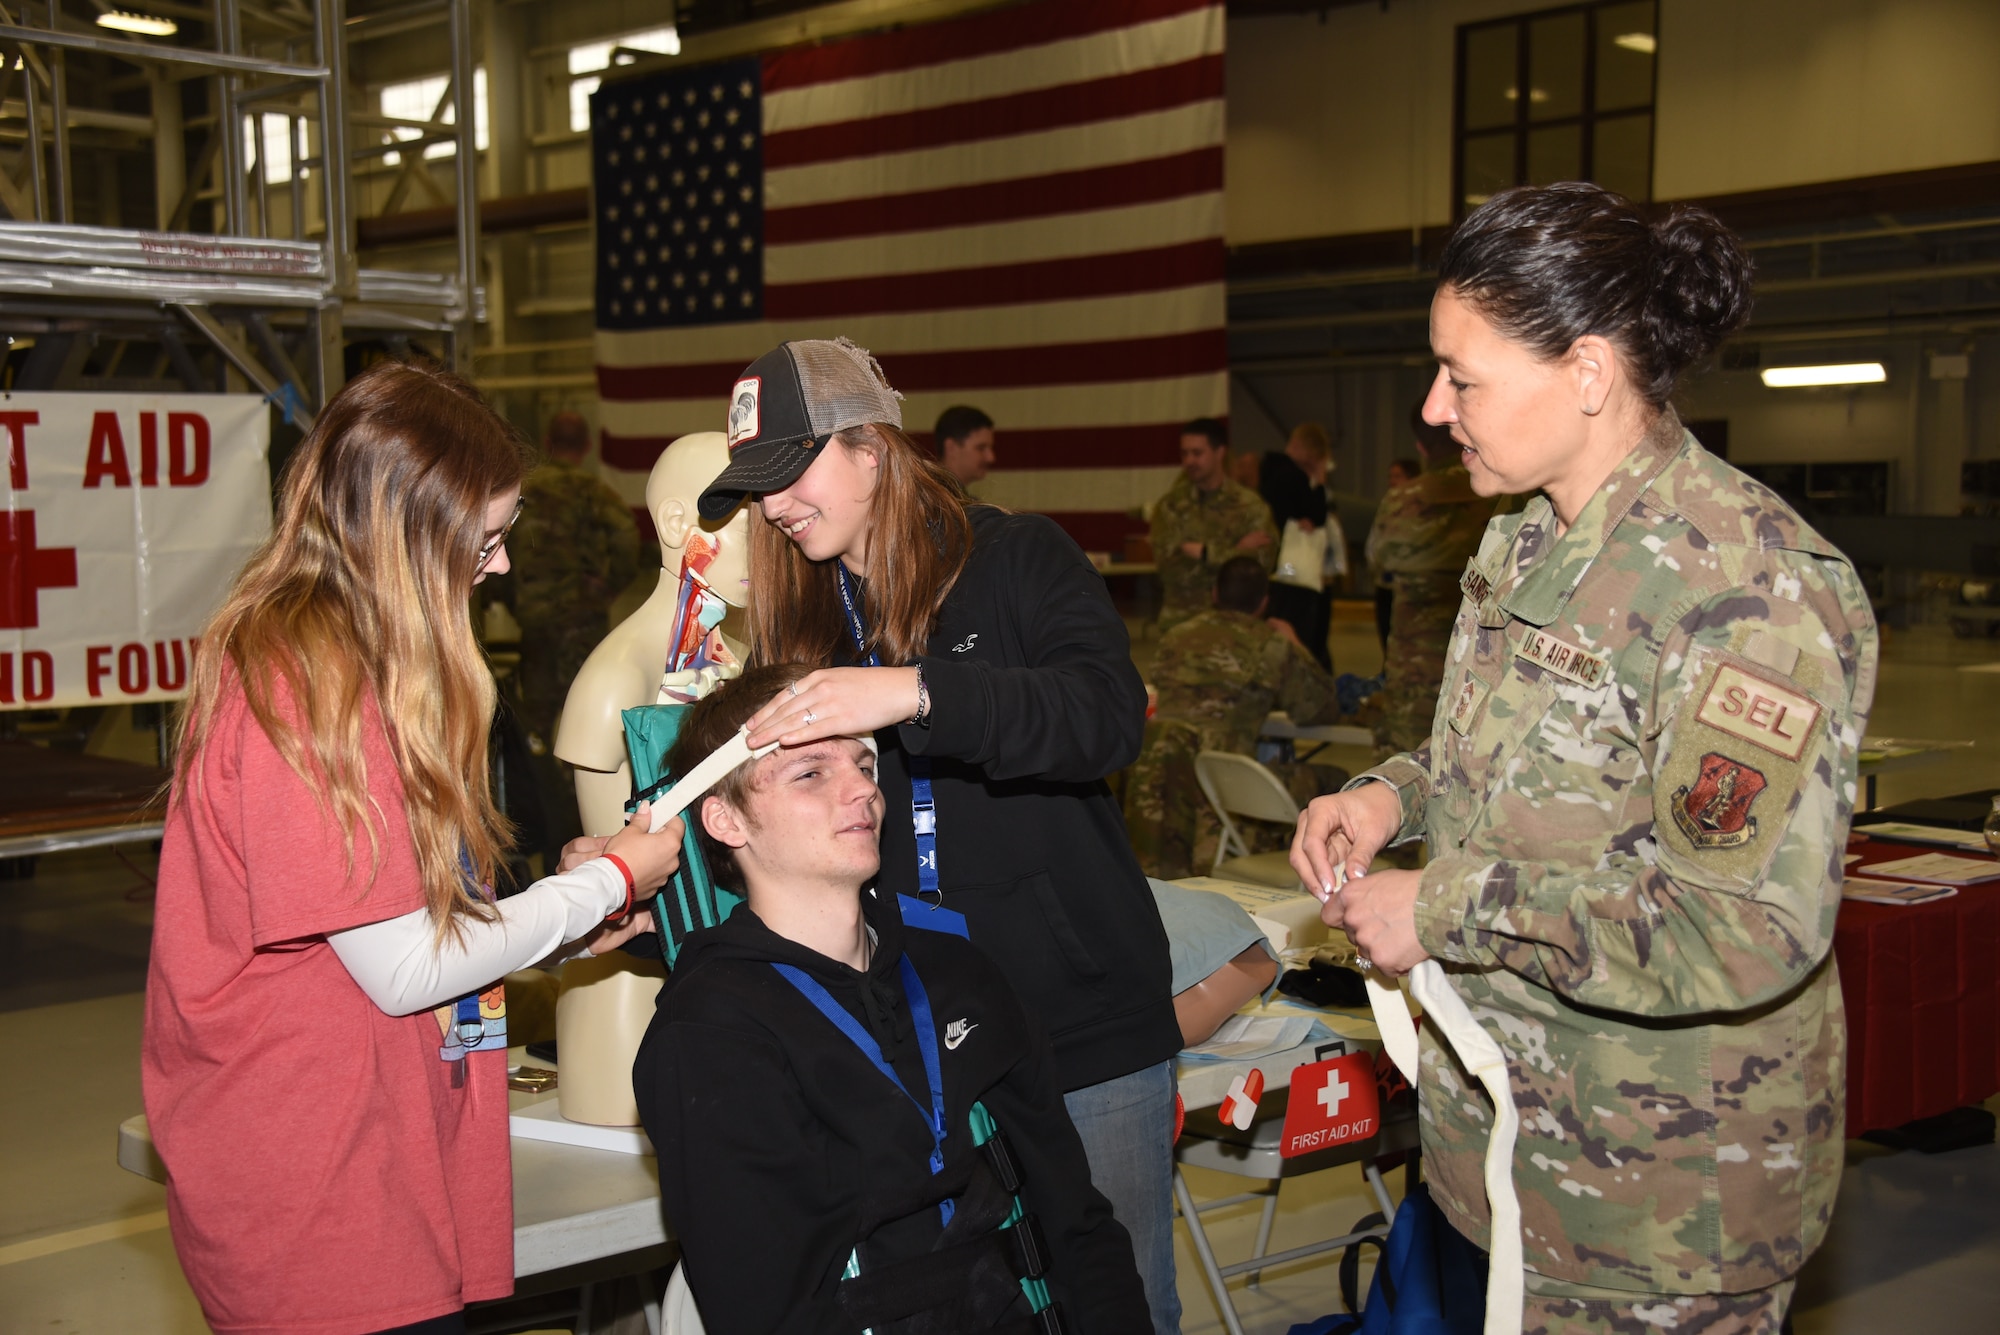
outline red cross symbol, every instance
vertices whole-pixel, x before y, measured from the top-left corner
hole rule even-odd
[[[0,512],[0,629],[25,629],[38,627],[38,594],[41,589],[74,588],[78,584],[76,548],[37,548],[34,511]]]

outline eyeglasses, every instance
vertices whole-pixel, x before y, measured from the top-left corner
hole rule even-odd
[[[498,532],[487,540],[479,550],[474,576],[484,572],[492,559],[502,545],[519,519],[525,506],[525,498],[520,498],[517,503],[510,517]]]

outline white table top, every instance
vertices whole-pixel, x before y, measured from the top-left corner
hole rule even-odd
[[[1302,725],[1294,723],[1284,711],[1275,711],[1268,715],[1260,731],[1263,737],[1309,741],[1335,745],[1370,747],[1374,745],[1373,733],[1368,728],[1351,725],[1330,724],[1316,725]]]

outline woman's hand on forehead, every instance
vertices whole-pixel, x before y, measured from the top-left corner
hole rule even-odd
[[[768,703],[748,721],[749,745],[754,749],[775,741],[789,748],[843,735],[872,741],[872,733],[912,718],[918,707],[918,673],[914,667],[897,668],[835,668],[813,671]]]

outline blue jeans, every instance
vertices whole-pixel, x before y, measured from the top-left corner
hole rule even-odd
[[[1065,1094],[1065,1105],[1083,1143],[1095,1188],[1110,1201],[1116,1218],[1130,1233],[1138,1269],[1145,1289],[1156,1335],[1179,1335],[1181,1309],[1175,1278],[1172,1189],[1174,1099],[1176,1088],[1172,1059],[1134,1073]]]

